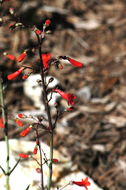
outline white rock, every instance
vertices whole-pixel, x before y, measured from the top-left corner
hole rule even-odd
[[[18,165],[10,177],[10,190],[25,190],[28,185],[30,184],[31,189],[29,190],[39,190],[38,186],[40,186],[37,184],[40,184],[40,180],[41,174],[40,174],[36,172],[36,168],[39,168],[38,164],[33,159],[29,158],[27,159],[22,159],[22,160]],[[33,152],[33,150],[35,146],[35,142],[24,141],[20,140],[11,140],[9,141],[10,147],[10,167],[13,168],[13,167],[19,158],[18,154],[20,153],[24,153],[29,154],[27,153]],[[54,182],[59,176],[60,171],[70,163],[67,158],[63,157],[62,155],[57,152],[59,151],[54,151],[54,157],[63,162],[62,167],[58,167],[60,166],[56,164],[53,164],[54,173],[53,178]],[[1,157],[0,155],[0,165],[4,168],[6,168],[6,146],[5,142],[1,141],[0,144],[2,155]],[[4,187],[6,178],[0,169],[0,189],[5,190],[6,188]],[[45,184],[47,184],[48,178],[48,167],[45,163],[43,166],[44,174],[44,180]],[[50,152],[48,145],[41,143],[41,146],[43,150],[46,154],[47,158],[49,158],[49,150]],[[39,154],[38,154],[34,156],[34,157],[39,160]]]
[[[18,165],[10,177],[10,190],[25,190],[28,185],[30,184],[30,190],[40,190],[40,180],[41,174],[40,174],[36,172],[36,168],[38,168],[38,164],[33,159],[29,158],[27,159],[22,159],[22,160]],[[82,172],[77,170],[75,164],[73,167],[73,165],[70,158],[65,158],[62,154],[55,150],[54,151],[54,158],[56,158],[60,161],[59,164],[53,164],[53,181],[56,182],[57,180],[56,186],[54,189],[58,189],[56,187],[61,187],[62,187],[68,183],[72,180],[76,181],[84,178],[87,176]],[[33,151],[35,144],[35,142],[26,141],[18,140],[11,140],[9,141],[10,147],[10,166],[12,169],[18,159],[18,154],[21,153],[29,153]],[[0,157],[0,165],[4,168],[6,168],[6,146],[4,141],[0,142],[1,151],[2,155]],[[6,190],[5,185],[5,177],[1,170],[0,171],[0,190]],[[44,177],[44,183],[46,186],[48,179],[48,167],[47,165],[43,165]],[[93,181],[93,180],[89,178],[90,183],[91,181],[91,187],[90,185],[89,190],[103,190],[97,186]],[[43,143],[41,143],[42,148],[45,153],[47,158],[49,157],[49,146]],[[84,188],[79,187],[76,185],[69,185],[69,186],[64,189],[67,190],[80,190],[80,189],[84,190]],[[71,172],[67,173],[64,177],[61,176],[61,172],[62,173],[66,174],[62,171],[66,171],[66,169]],[[34,157],[39,160],[39,155],[38,154]]]
[[[86,86],[78,90],[77,95],[83,102],[86,102],[90,100],[91,96],[91,90],[89,86]]]
[[[28,79],[26,79],[23,86],[25,95],[31,99],[34,103],[35,107],[40,108],[38,109],[44,110],[44,106],[42,102],[42,87],[40,86],[39,85],[37,81],[40,80],[41,80],[41,76],[38,74],[33,74],[29,76]],[[55,79],[49,84],[49,88],[53,88],[60,83],[59,82],[54,76],[53,78]],[[60,96],[56,93],[53,93],[52,100],[51,98],[50,105],[54,105],[54,104],[56,101],[57,97],[58,97]],[[53,76],[47,76],[46,81],[48,84],[49,79]],[[50,99],[51,92],[48,96],[48,99]]]

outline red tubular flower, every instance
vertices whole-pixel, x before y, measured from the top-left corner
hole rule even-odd
[[[16,60],[16,57],[14,55],[8,54],[7,53],[6,57],[11,60],[14,61]]]
[[[23,52],[17,59],[18,62],[22,62],[20,61],[24,60],[25,56],[26,58],[27,53],[25,52]]]
[[[23,123],[18,119],[16,119],[16,122],[19,127],[22,127],[23,125]]]
[[[4,128],[4,123],[3,118],[0,118],[0,128]]]
[[[24,158],[28,158],[30,156],[27,154],[21,153],[20,152],[19,157]]]
[[[43,54],[41,55],[42,57],[44,67],[46,70],[49,66],[48,63],[52,56],[50,53],[46,53],[48,54]]]
[[[8,75],[8,77],[7,75],[8,80],[12,80],[16,78],[17,76],[21,74],[21,73],[24,69],[24,67],[21,67],[20,69],[13,73]]]
[[[70,105],[74,105],[74,99],[76,99],[76,96],[72,95],[74,94],[66,93],[64,92],[59,89],[54,89],[54,92],[59,93],[63,98],[67,100],[69,106]]]
[[[67,59],[70,63],[76,67],[83,67],[84,65],[84,64],[73,59],[68,57]]]
[[[52,23],[51,22],[48,18],[45,22],[45,25],[48,26]]]
[[[33,154],[36,155],[38,151],[38,147],[37,149],[36,145],[33,151]]]
[[[88,177],[84,178],[86,179],[82,179],[82,181],[72,181],[73,184],[77,184],[76,185],[85,187],[86,190],[88,190],[87,186],[90,186],[92,184],[88,181]]]
[[[31,124],[30,126],[20,133],[20,136],[24,137],[25,136],[29,133],[32,127]]]

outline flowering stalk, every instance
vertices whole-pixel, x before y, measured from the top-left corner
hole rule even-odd
[[[47,96],[47,91],[45,81],[44,67],[42,57],[42,44],[43,40],[41,39],[40,39],[39,35],[37,35],[38,43],[38,47],[40,62],[40,72],[42,83],[43,91],[44,103],[47,114],[49,127],[50,129],[50,156],[49,160],[50,158],[49,169],[48,185],[48,190],[52,189],[51,188],[52,180],[52,168],[53,162],[52,164],[53,156],[53,127],[51,115],[49,104]]]

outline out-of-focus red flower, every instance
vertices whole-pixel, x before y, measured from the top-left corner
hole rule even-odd
[[[38,149],[36,145],[33,151],[33,154],[36,155],[38,151]]]
[[[52,23],[51,22],[48,18],[45,22],[45,25],[48,26]]]
[[[21,113],[19,114],[18,115],[19,118],[24,118],[25,116],[25,115]]]
[[[58,163],[59,161],[59,160],[55,158],[53,159],[52,160],[53,163]]]
[[[10,54],[5,54],[6,57],[11,60],[14,61],[16,60],[16,57],[14,55]]]
[[[23,123],[18,119],[16,119],[16,124],[20,127],[24,126],[23,125]]]
[[[67,59],[70,63],[76,67],[83,67],[85,65],[83,63],[79,62],[76,60],[68,57]]]
[[[85,187],[86,190],[88,190],[87,186],[90,186],[92,184],[88,181],[88,177],[84,178],[86,179],[82,179],[82,181],[72,181],[73,184],[77,184],[76,185]]]
[[[30,126],[20,133],[20,136],[24,137],[25,136],[29,133],[32,127],[32,125],[30,125]]]
[[[27,54],[25,51],[17,58],[18,63],[19,62],[23,61]]]
[[[41,55],[42,57],[44,67],[46,70],[49,66],[48,63],[49,61],[52,57],[51,53],[46,53],[48,54],[43,54]]]
[[[4,128],[4,123],[3,118],[0,118],[0,128]]]
[[[54,89],[53,91],[60,94],[63,98],[67,100],[69,106],[70,105],[74,105],[74,99],[76,99],[76,95],[75,97],[74,95],[70,93],[66,93],[62,91],[59,89]]]
[[[24,158],[28,158],[30,156],[27,154],[21,153],[20,152],[19,157]]]
[[[8,75],[8,77],[7,75],[8,80],[13,80],[14,79],[21,74],[21,73],[24,69],[24,67],[21,67],[20,69],[13,73]]]
[[[38,36],[39,35],[43,32],[41,30],[37,29],[36,28],[35,32]]]

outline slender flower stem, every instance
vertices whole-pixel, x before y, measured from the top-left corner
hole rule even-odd
[[[49,172],[48,185],[48,190],[52,189],[51,188],[52,181],[52,177],[53,167],[52,169],[53,163],[52,164],[53,156],[53,129],[50,135],[50,159],[49,168]]]
[[[43,40],[40,39],[38,35],[37,34],[38,43],[39,49],[38,47],[39,52],[40,62],[40,73],[42,81],[43,89],[44,103],[47,114],[49,126],[51,132],[50,133],[50,156],[49,171],[48,186],[48,190],[52,189],[51,188],[52,180],[52,166],[53,162],[52,164],[53,156],[53,127],[51,115],[49,104],[47,96],[47,87],[45,83],[45,77],[43,64],[42,55],[41,57],[42,53],[42,44]]]
[[[41,186],[42,190],[44,190],[44,185],[43,172],[43,166],[42,159],[43,161],[42,156],[42,151],[40,142],[39,138],[38,127],[37,125],[36,132],[37,139],[39,143],[38,144],[40,157],[40,161],[41,175]]]
[[[9,171],[10,173],[9,158],[9,144],[8,133],[8,129],[7,116],[7,112],[5,110],[4,103],[3,92],[2,79],[0,75],[0,103],[2,110],[2,114],[3,122],[5,127],[4,128],[4,135],[6,146],[7,153],[6,162],[6,190],[9,190],[9,178],[10,174]]]

